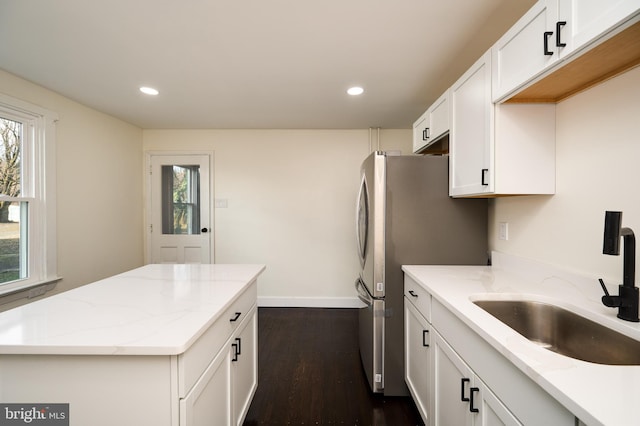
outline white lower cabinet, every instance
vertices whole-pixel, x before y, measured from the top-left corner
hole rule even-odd
[[[433,410],[434,425],[485,426],[515,426],[522,425],[470,368],[435,330],[433,330],[432,343],[433,341],[434,384],[433,395],[434,399]]]
[[[180,400],[180,426],[191,426],[213,424],[214,420],[226,425],[231,425],[231,377],[230,373],[231,359],[231,351],[223,350],[217,356],[207,369],[200,379],[185,398]]]
[[[405,305],[404,309],[405,321],[405,381],[414,400],[421,416],[425,424],[429,424],[431,414],[430,401],[431,363],[430,324],[415,306],[405,297]]]
[[[482,426],[513,426],[522,424],[515,417],[504,405],[497,397],[479,378],[475,386],[479,387],[480,397],[480,410],[479,414]]]
[[[257,387],[257,316],[256,309],[254,306],[248,313],[235,332],[209,365],[186,396],[180,400],[180,426],[203,426],[216,424],[225,425],[242,425],[251,401]]]
[[[405,318],[405,381],[426,426],[509,426],[532,425],[576,426],[576,417],[457,317],[450,310],[410,277],[405,276],[404,310]]]
[[[254,395],[257,388],[257,372],[258,365],[257,352],[257,312],[255,308],[243,326],[242,324],[238,333],[233,339],[232,347],[235,343],[237,346],[233,347],[231,356],[231,383],[232,407],[233,420],[230,424],[238,426],[242,425]]]

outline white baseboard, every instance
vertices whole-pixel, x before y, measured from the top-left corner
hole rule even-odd
[[[271,297],[265,296],[263,297],[258,297],[257,303],[258,307],[302,307],[325,308],[360,308],[366,306],[356,297],[341,297],[325,298],[303,297]]]

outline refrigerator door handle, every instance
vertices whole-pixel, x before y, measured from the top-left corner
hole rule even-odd
[[[368,306],[372,306],[373,304],[373,298],[369,293],[366,287],[366,286],[361,278],[357,278],[355,282],[355,287],[358,294],[358,298],[364,303]]]
[[[356,206],[356,239],[358,254],[361,266],[364,267],[366,259],[368,231],[369,210],[366,178],[363,173]]]

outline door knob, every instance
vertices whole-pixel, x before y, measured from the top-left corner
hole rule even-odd
[[[208,232],[208,228],[202,228],[201,231],[202,233],[206,233]]]

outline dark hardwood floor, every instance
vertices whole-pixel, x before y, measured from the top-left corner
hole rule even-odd
[[[387,397],[370,393],[360,361],[357,337],[358,322],[356,309],[277,308],[258,308],[259,333],[259,372],[258,387],[245,421],[244,426],[267,425],[359,425],[386,426],[423,425],[411,397]]]

